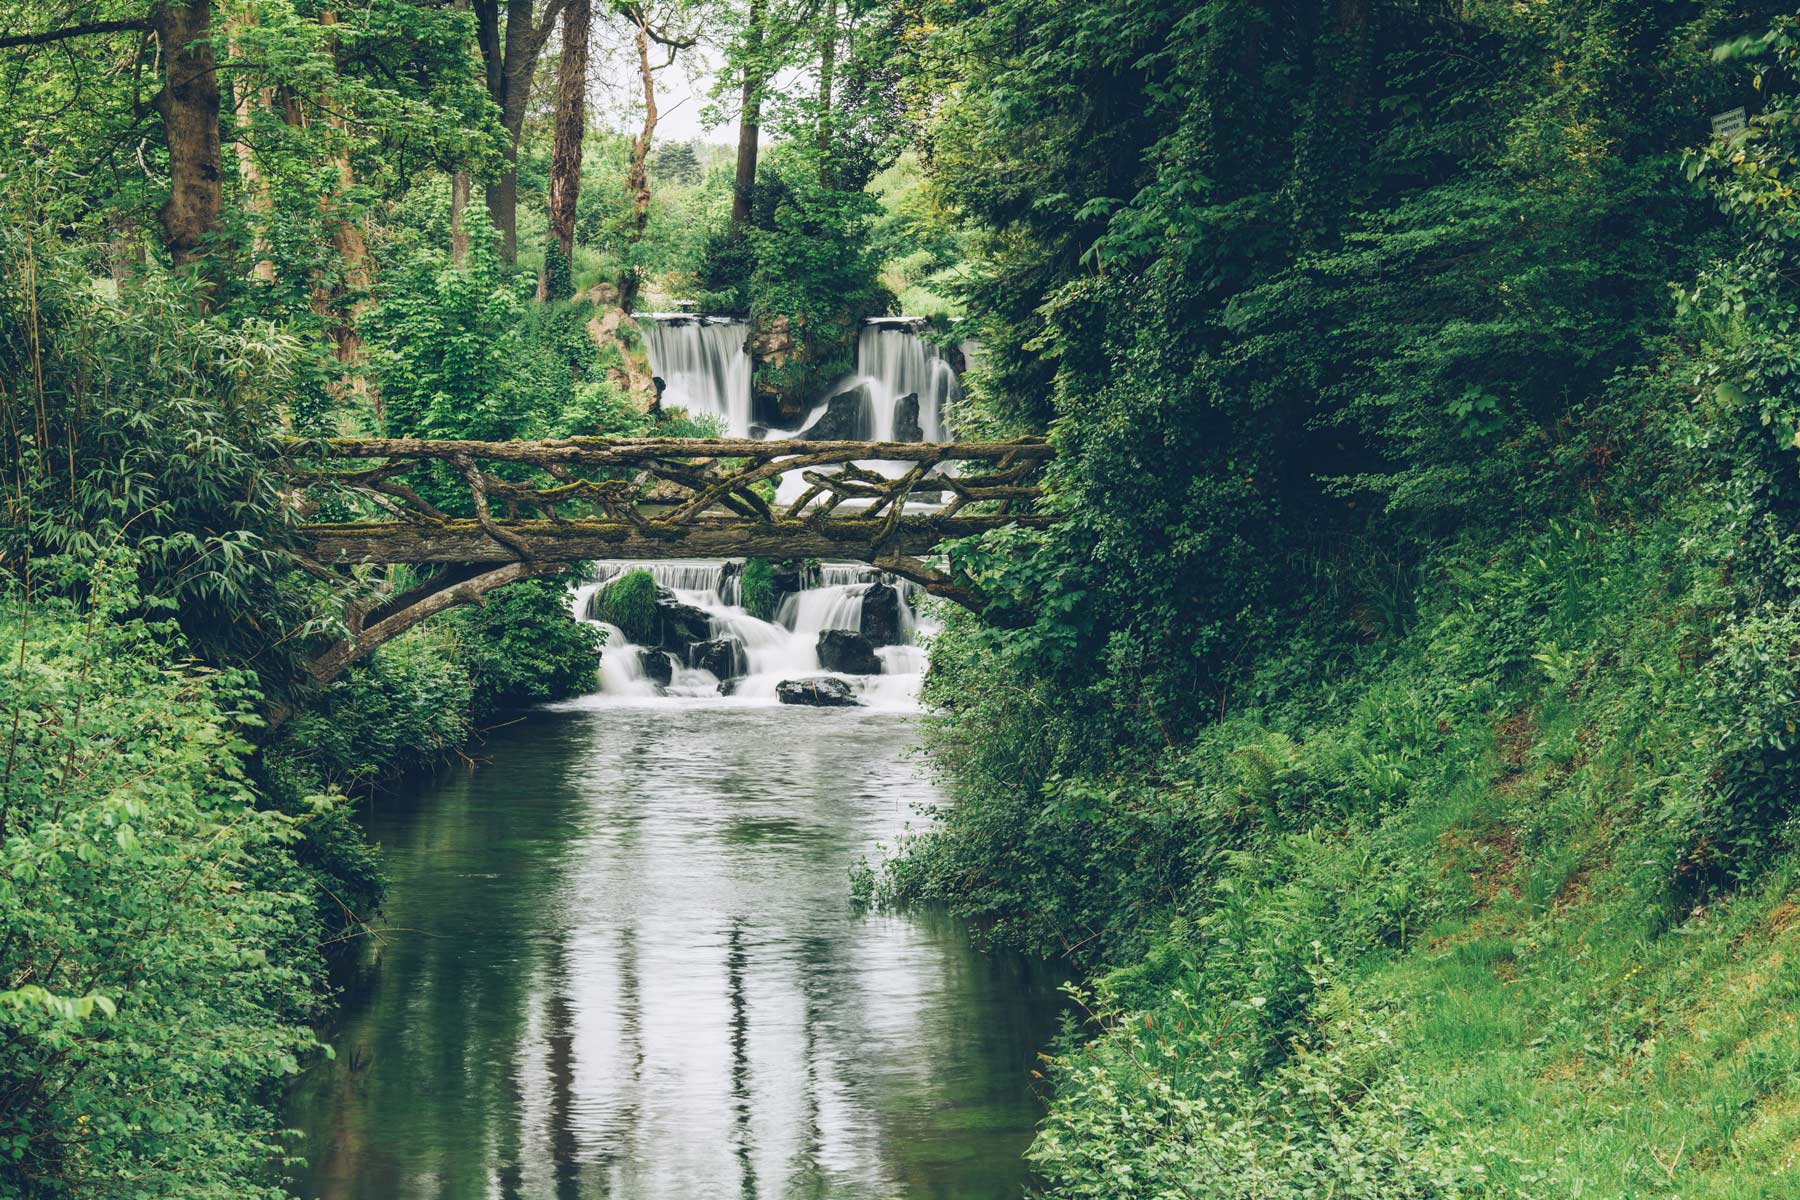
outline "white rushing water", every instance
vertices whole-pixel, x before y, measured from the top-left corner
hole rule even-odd
[[[857,436],[880,441],[946,441],[945,414],[963,393],[950,352],[921,336],[922,323],[915,318],[874,318],[867,322],[858,337],[855,372],[836,381],[826,393],[827,399],[862,388],[865,392],[855,423]],[[917,397],[917,427],[902,428],[902,402],[909,396]],[[829,403],[820,403],[796,432],[802,434],[825,417]],[[971,347],[966,344],[958,349],[966,356]]]
[[[746,344],[749,330],[746,322],[716,317],[665,313],[641,314],[638,323],[645,337],[653,374],[665,382],[661,401],[667,408],[681,407],[693,416],[719,417],[728,436],[748,437],[751,421],[751,360]]]
[[[770,431],[777,438],[805,432],[826,415],[829,398],[861,388],[865,393],[854,419],[854,436],[877,440],[945,441],[945,414],[962,393],[952,353],[921,336],[921,321],[904,318],[875,318],[866,323],[857,340],[855,372],[837,380],[817,402],[797,429]],[[729,436],[750,437],[753,419],[751,395],[752,360],[747,345],[749,327],[744,320],[678,313],[640,314],[653,374],[664,382],[663,405],[683,408],[694,416],[717,416]],[[916,428],[909,408],[903,421],[902,405],[908,396],[916,396]],[[966,343],[958,348],[965,357],[974,349]]]
[[[915,586],[857,564],[822,565],[816,586],[783,595],[771,622],[752,615],[741,603],[740,562],[674,560],[651,562],[609,561],[595,564],[596,579],[575,589],[572,603],[577,619],[600,624],[605,634],[596,700],[601,703],[696,702],[760,705],[777,703],[777,687],[786,680],[828,677],[845,681],[863,707],[916,709],[927,659],[919,640],[935,632],[935,625],[914,614]],[[705,613],[710,640],[727,643],[734,672],[725,677],[667,649],[631,644],[622,630],[591,616],[596,594],[625,574],[641,568],[678,602]],[[881,582],[898,592],[899,644],[873,647],[880,664],[880,674],[852,674],[822,670],[818,652],[820,635],[829,630],[863,631],[865,596]],[[664,685],[645,671],[645,653],[667,655],[670,678]],[[703,646],[691,643],[688,659]]]

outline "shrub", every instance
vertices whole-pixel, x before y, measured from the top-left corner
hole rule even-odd
[[[272,1109],[278,1088],[316,1041],[306,1025],[320,964],[305,881],[286,850],[308,819],[258,809],[243,769],[248,746],[240,735],[258,699],[245,672],[212,672],[181,662],[173,623],[124,619],[139,603],[130,562],[97,581],[91,612],[55,600],[27,606],[9,594],[0,633],[8,666],[0,683],[0,721],[13,732],[0,825],[0,1192],[6,1195],[169,1196],[239,1200],[283,1195],[266,1181],[280,1123]]]
[[[743,606],[750,614],[766,621],[773,619],[776,600],[773,576],[773,564],[769,559],[751,558],[745,562],[740,580],[740,595]]]
[[[459,661],[456,641],[445,631],[424,625],[385,644],[332,685],[318,701],[289,720],[280,730],[280,742],[270,751],[308,774],[318,788],[333,787],[348,791],[436,762],[469,736],[474,684],[466,667]]]
[[[596,619],[618,627],[629,642],[636,644],[654,644],[657,640],[657,586],[650,572],[641,569],[626,572],[597,592],[590,603],[590,614]]]
[[[472,716],[478,721],[503,711],[578,694],[592,687],[598,660],[598,631],[573,619],[568,590],[559,579],[521,581],[495,592],[483,606],[461,608],[443,619],[457,641],[460,661],[472,679]]]

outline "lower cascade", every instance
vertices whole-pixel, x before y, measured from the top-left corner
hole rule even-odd
[[[604,633],[597,697],[622,703],[659,700],[905,709],[916,708],[927,659],[919,641],[937,630],[936,623],[918,614],[919,589],[914,584],[862,564],[781,563],[774,566],[764,602],[769,620],[754,614],[744,603],[745,562],[738,560],[669,560],[652,562],[606,561],[595,564],[593,580],[576,587],[572,600],[577,619],[600,625]],[[632,636],[605,616],[619,616],[619,606],[609,603],[608,589],[641,572]],[[654,584],[654,593],[640,583],[644,575]]]

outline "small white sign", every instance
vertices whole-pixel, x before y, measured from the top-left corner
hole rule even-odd
[[[1711,120],[1713,136],[1727,138],[1743,132],[1747,129],[1746,108],[1739,107],[1732,110],[1712,116]]]

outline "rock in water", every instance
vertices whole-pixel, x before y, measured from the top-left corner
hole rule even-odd
[[[896,587],[879,582],[870,586],[863,595],[860,626],[862,634],[872,646],[898,645],[904,642],[900,606],[904,601]]]
[[[912,392],[901,397],[896,401],[894,415],[894,440],[902,442],[923,442],[925,438],[920,417],[920,399],[917,392]]]
[[[828,671],[857,675],[872,675],[881,673],[881,662],[869,639],[860,633],[841,629],[829,629],[820,633],[817,645],[817,653],[822,668]]]
[[[871,395],[868,384],[860,384],[855,387],[832,396],[827,402],[825,411],[813,425],[799,436],[802,440],[869,440],[874,434],[870,415]]]
[[[673,594],[665,590],[659,590],[657,603],[659,638],[658,645],[685,660],[690,646],[711,639],[711,619],[705,610],[678,602]]]
[[[784,704],[823,707],[851,707],[860,705],[850,684],[843,680],[827,676],[818,676],[781,681],[777,686],[777,699]]]
[[[638,651],[639,660],[644,676],[659,686],[666,687],[672,682],[674,661],[670,654],[658,649],[642,648]]]
[[[733,679],[747,673],[747,657],[740,642],[733,638],[722,638],[694,644],[690,649],[689,662],[695,668],[707,670],[722,681]]]
[[[802,559],[790,559],[776,562],[772,568],[771,581],[778,603],[782,596],[789,593],[795,593],[820,585],[819,570],[816,562]]]

